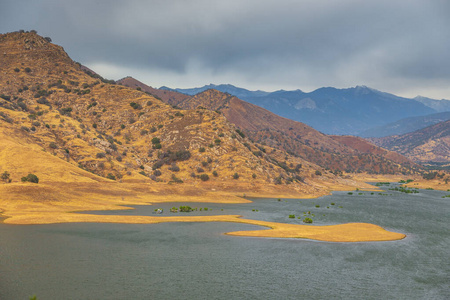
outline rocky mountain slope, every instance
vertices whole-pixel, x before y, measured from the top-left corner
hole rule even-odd
[[[380,138],[375,138],[369,139],[374,143],[382,147],[402,154],[414,161],[425,165],[436,166],[448,166],[450,163],[450,120],[447,120],[420,130],[397,136],[392,136]]]
[[[293,121],[276,115],[265,109],[239,99],[232,95],[215,90],[207,90],[189,98],[181,97],[176,100],[172,98],[162,98],[169,104],[187,109],[204,108],[220,112],[231,122],[238,127],[254,141],[264,146],[269,146],[276,149],[287,151],[291,154],[318,165],[337,174],[343,172],[396,173],[410,173],[416,166],[400,155],[377,147],[362,139],[351,137],[340,138],[325,135],[302,123]]]
[[[352,183],[328,172],[322,172],[322,167],[269,145],[262,145],[241,134],[235,124],[229,122],[224,114],[196,107],[192,109],[179,109],[158,99],[158,95],[171,97],[166,91],[154,91],[155,96],[135,87],[131,88],[115,84],[92,73],[88,74],[66,54],[62,47],[53,44],[33,32],[15,32],[0,35],[0,71],[0,134],[3,141],[0,146],[0,173],[9,172],[13,182],[17,182],[28,173],[36,174],[42,182],[115,182],[132,183],[194,185],[198,194],[203,188],[242,191],[272,191],[313,194],[323,192],[332,184],[339,186]],[[174,95],[172,101],[179,101],[178,95]]]

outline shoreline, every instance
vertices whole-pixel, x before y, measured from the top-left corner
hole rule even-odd
[[[388,231],[377,225],[365,223],[352,223],[333,225],[305,225],[270,222],[243,218],[238,215],[182,216],[163,216],[159,217],[147,216],[102,215],[79,213],[90,211],[124,210],[135,209],[129,205],[151,205],[156,206],[160,203],[167,203],[171,202],[186,203],[198,202],[205,203],[248,203],[252,201],[236,194],[244,194],[251,198],[316,198],[331,194],[331,190],[311,195],[296,193],[275,193],[269,190],[262,190],[258,193],[237,191],[233,192],[219,191],[198,191],[194,194],[182,194],[184,190],[175,192],[164,190],[148,190],[139,185],[123,186],[109,185],[110,189],[105,193],[105,186],[92,185],[98,189],[87,190],[85,185],[82,189],[58,190],[55,196],[55,186],[43,185],[24,184],[19,186],[9,185],[0,185],[0,192],[11,188],[15,193],[10,195],[10,200],[0,199],[2,205],[0,217],[4,218],[1,223],[14,225],[29,225],[67,223],[110,223],[133,224],[152,224],[170,222],[229,222],[256,225],[266,227],[258,230],[229,232],[225,235],[255,237],[280,238],[298,238],[332,242],[364,242],[400,240],[406,237],[405,234]],[[30,192],[17,194],[17,188]],[[339,188],[335,190],[344,190]]]

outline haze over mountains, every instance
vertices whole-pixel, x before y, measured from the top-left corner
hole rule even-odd
[[[234,95],[239,98],[267,109],[278,115],[307,124],[320,131],[327,134],[354,135],[367,136],[365,132],[375,127],[383,126],[405,118],[421,116],[450,110],[450,100],[436,100],[418,96],[412,99],[400,97],[364,86],[345,89],[338,89],[330,87],[326,87],[307,93],[300,90],[290,91],[281,90],[269,93],[262,91],[251,91],[229,85],[215,85],[211,84],[200,88],[186,89],[170,89],[189,95],[193,95],[211,88]],[[421,128],[425,127],[430,124],[424,123]],[[166,86],[160,89],[170,90]]]
[[[397,136],[393,136],[381,138],[375,138],[369,139],[374,143],[382,147],[399,153],[406,156],[416,162],[433,167],[448,167],[450,162],[450,120],[447,120],[416,131]]]

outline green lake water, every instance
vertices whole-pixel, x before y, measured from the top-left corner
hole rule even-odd
[[[35,294],[39,300],[52,299],[450,299],[450,198],[441,198],[450,192],[422,190],[417,194],[408,194],[387,190],[381,194],[366,192],[335,192],[331,195],[317,199],[255,199],[247,204],[172,203],[154,206],[138,206],[135,210],[101,212],[105,214],[154,215],[154,208],[164,208],[163,216],[174,215],[168,211],[173,206],[188,205],[199,210],[184,215],[240,214],[247,218],[288,223],[303,224],[304,213],[314,214],[312,226],[353,222],[365,222],[379,225],[389,230],[407,234],[407,238],[399,241],[383,242],[343,243],[320,242],[303,239],[254,238],[226,236],[225,232],[263,228],[253,225],[214,222],[209,223],[117,224],[81,223],[45,225],[14,225],[0,224],[0,299],[26,299]],[[289,218],[289,214],[296,214],[294,219]]]

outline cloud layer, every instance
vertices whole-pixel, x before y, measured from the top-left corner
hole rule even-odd
[[[0,11],[0,32],[35,29],[42,35],[51,37],[54,42],[63,46],[72,58],[94,69],[106,77],[116,79],[130,75],[154,86],[190,87],[212,83],[231,83],[243,87],[266,90],[299,88],[307,91],[323,86],[347,87],[358,85],[365,85],[404,96],[422,95],[450,99],[450,2],[446,0],[364,0],[276,0],[219,1],[213,0],[168,0],[90,1],[24,0],[5,3]]]

